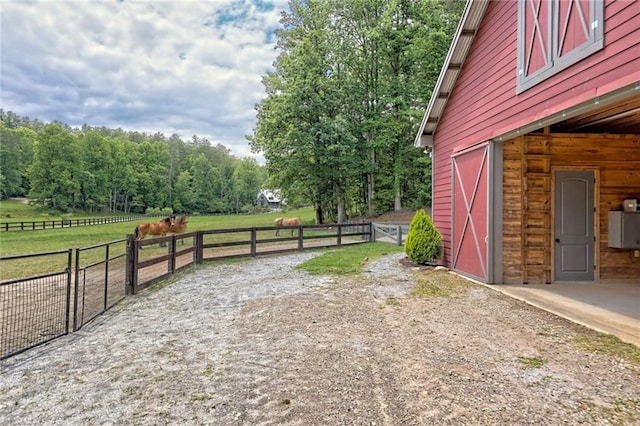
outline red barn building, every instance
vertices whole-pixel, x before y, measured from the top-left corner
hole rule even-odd
[[[486,283],[544,283],[629,281],[640,284],[640,212],[622,212],[624,200],[640,199],[640,2],[627,0],[559,0],[469,1],[426,111],[415,144],[433,156],[433,192],[432,217],[443,238],[446,265],[457,272]],[[630,201],[628,210],[635,209]]]

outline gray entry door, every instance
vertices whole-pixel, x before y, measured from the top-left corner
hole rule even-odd
[[[554,232],[555,246],[554,259],[555,281],[594,281],[594,249],[595,245],[594,236],[594,181],[595,177],[593,171],[555,171],[555,217]]]

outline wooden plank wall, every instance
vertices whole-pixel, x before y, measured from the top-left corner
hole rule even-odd
[[[552,134],[535,133],[504,142],[504,158],[503,187],[504,205],[503,248],[504,268],[503,279],[505,283],[546,283],[550,278],[553,223],[553,213],[551,209],[552,189],[550,185],[553,169],[571,168],[598,171],[599,179],[596,183],[597,203],[596,219],[599,227],[599,238],[596,252],[597,278],[604,282],[608,280],[640,280],[640,258],[634,256],[634,251],[608,248],[608,211],[622,209],[622,200],[629,198],[640,198],[640,135],[582,134]],[[539,190],[544,186],[551,190],[546,194]],[[546,165],[547,151],[550,158],[550,168]],[[526,174],[532,171],[531,177],[527,178]],[[550,225],[550,231],[544,231]]]
[[[517,283],[522,283],[522,252],[523,248],[522,239],[522,223],[523,209],[522,190],[523,186],[522,177],[522,149],[523,137],[504,142],[503,151],[503,282],[508,284]]]

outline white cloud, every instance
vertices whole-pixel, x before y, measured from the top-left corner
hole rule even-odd
[[[237,157],[251,155],[245,136],[255,125],[255,105],[265,95],[260,79],[271,68],[277,54],[273,32],[279,26],[280,12],[287,7],[287,1],[268,2],[257,0],[171,1],[31,1],[3,0],[2,5],[0,83],[1,108],[47,122],[57,120],[76,127],[84,124],[153,133],[178,134],[188,141],[193,134],[227,146]]]

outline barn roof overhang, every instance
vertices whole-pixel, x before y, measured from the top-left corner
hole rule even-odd
[[[595,93],[593,98],[576,105],[564,107],[558,105],[558,111],[545,117],[529,122],[510,124],[511,128],[504,131],[497,129],[491,140],[503,141],[547,127],[551,127],[552,131],[564,133],[605,133],[640,134],[640,80],[636,82],[607,93]],[[460,23],[430,100],[414,143],[416,147],[433,146],[433,136],[443,113],[487,8],[488,1],[480,0],[468,0]]]
[[[496,141],[503,141],[548,127],[555,133],[602,133],[625,134],[640,134],[640,82],[636,82],[610,92],[595,97],[579,104],[558,111],[545,117],[518,127],[507,132],[500,133],[490,139]]]
[[[432,146],[432,136],[435,130],[456,82],[486,10],[489,2],[485,0],[468,0],[455,36],[451,45],[424,116],[414,143],[416,147]]]

